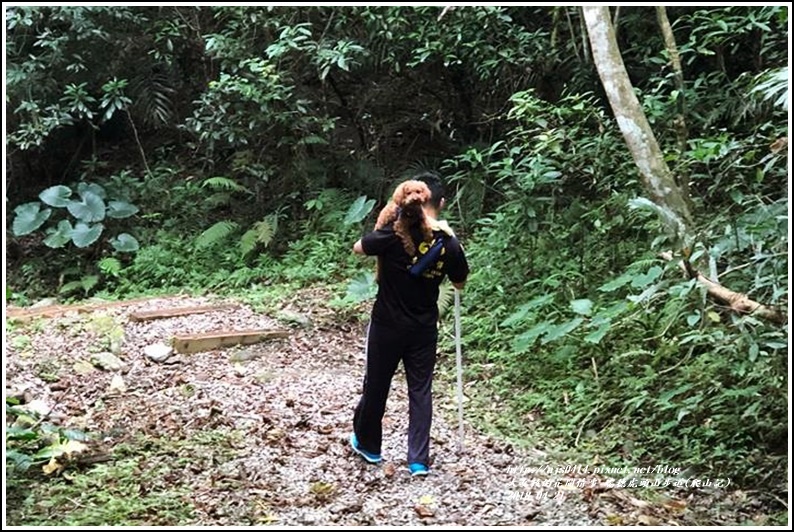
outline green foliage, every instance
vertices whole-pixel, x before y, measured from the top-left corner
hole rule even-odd
[[[52,210],[47,208],[41,210],[41,204],[36,202],[16,206],[15,210],[16,216],[13,222],[12,228],[15,235],[20,236],[32,233],[44,224],[50,216]]]
[[[92,527],[114,525],[119,526],[168,526],[191,523],[195,518],[193,505],[186,498],[190,490],[180,482],[175,484],[173,477],[174,464],[164,458],[169,451],[136,440],[132,445],[138,445],[137,453],[132,457],[130,444],[122,444],[115,447],[113,461],[94,465],[87,469],[70,471],[68,477],[56,478],[44,483],[15,478],[9,483],[7,495],[13,502],[13,510],[9,511],[8,522],[16,526],[70,526]],[[204,454],[204,444],[191,440],[183,452],[197,456]],[[170,440],[168,449],[173,449],[174,441]]]
[[[371,212],[375,204],[375,199],[369,199],[365,196],[360,196],[349,208],[343,222],[346,225],[350,225],[359,223],[365,219],[367,215]]]
[[[252,192],[232,179],[221,176],[217,176],[215,177],[207,178],[202,183],[202,187],[218,190],[225,190],[233,192],[244,192],[250,194]]]
[[[760,302],[785,309],[788,298],[787,98],[788,14],[784,6],[668,7],[683,65],[683,88],[677,84],[656,23],[644,7],[621,8],[619,34],[625,63],[669,167],[691,195],[695,238],[681,243],[676,220],[647,201],[634,164],[604,100],[579,28],[581,10],[575,7],[455,7],[439,22],[440,6],[314,6],[162,8],[14,6],[6,19],[10,172],[19,189],[9,191],[18,261],[9,270],[14,298],[21,301],[62,288],[82,295],[103,288],[118,296],[150,291],[232,290],[285,296],[299,286],[319,283],[340,289],[339,309],[360,311],[375,291],[371,263],[349,252],[395,179],[421,167],[442,169],[448,186],[445,216],[463,239],[472,268],[462,321],[471,375],[510,400],[510,414],[488,422],[526,435],[522,414],[533,415],[533,431],[600,457],[692,465],[758,486],[771,481],[782,462],[786,412],[784,347],[788,331],[716,305],[675,265],[660,261],[658,251],[686,254],[701,273]],[[134,230],[103,240],[117,219],[134,215],[142,207]],[[72,179],[75,172],[87,184],[76,190],[51,178]],[[453,292],[445,285],[438,301],[442,312],[450,307]],[[37,232],[45,233],[44,245],[35,247]],[[137,170],[144,152],[149,171]],[[68,242],[89,246],[78,254]],[[186,247],[184,235],[201,235]]]
[[[257,245],[261,244],[266,248],[270,245],[274,238],[278,227],[278,216],[273,214],[257,222],[241,237],[240,244],[240,249],[243,256],[247,256],[256,249]]]
[[[12,477],[22,475],[34,466],[43,466],[45,474],[51,474],[61,470],[73,456],[78,454],[86,448],[81,442],[87,440],[87,435],[79,431],[63,428],[46,421],[42,415],[33,410],[19,406],[19,401],[11,397],[5,397],[5,406],[6,430],[5,432],[6,464]]]
[[[104,229],[102,222],[106,217],[119,219],[130,217],[138,212],[138,207],[126,201],[118,199],[110,201],[106,204],[107,194],[104,188],[98,184],[81,182],[76,186],[79,199],[72,199],[73,191],[68,187],[61,185],[50,187],[42,191],[39,195],[41,202],[32,202],[15,207],[16,216],[11,227],[15,236],[23,236],[38,230],[50,217],[53,209],[47,208],[42,209],[42,203],[57,209],[65,209],[74,217],[76,224],[67,219],[59,220],[57,226],[47,228],[44,242],[48,247],[57,248],[64,247],[70,240],[77,248],[86,248],[97,242]],[[137,240],[126,232],[111,239],[111,243],[117,251],[126,252],[136,251],[138,245]]]
[[[789,108],[790,86],[790,77],[788,67],[781,67],[756,75],[756,85],[752,88],[751,94],[758,94],[763,101],[771,101],[775,106],[780,107],[787,112]]]
[[[226,238],[237,230],[239,226],[236,222],[228,221],[221,221],[214,224],[201,233],[195,241],[195,245],[197,249],[209,247],[216,244]]]

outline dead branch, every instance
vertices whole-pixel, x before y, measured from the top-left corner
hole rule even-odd
[[[437,21],[441,21],[441,20],[445,15],[445,14],[453,9],[454,9],[455,6],[447,6],[443,8],[443,9],[439,16],[438,15]]]
[[[696,270],[691,264],[682,260],[679,265],[689,278],[694,278],[705,287],[710,297],[734,311],[741,314],[749,314],[777,324],[785,324],[788,320],[786,313],[779,309],[759,303],[751,299],[746,295],[732,290],[708,278]],[[667,261],[673,260],[672,252],[664,252],[659,255]]]

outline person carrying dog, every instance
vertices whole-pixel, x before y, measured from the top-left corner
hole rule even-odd
[[[367,336],[366,352],[367,358],[363,392],[355,410],[350,441],[353,450],[370,463],[381,462],[382,421],[392,380],[401,359],[405,370],[409,396],[408,465],[412,476],[428,475],[429,469],[429,448],[432,417],[432,382],[437,350],[439,312],[437,303],[440,283],[447,276],[457,289],[462,289],[469,274],[469,268],[462,245],[446,224],[437,220],[438,212],[443,205],[443,187],[437,175],[426,173],[398,185],[391,202],[381,212],[375,229],[356,242],[352,248],[355,253],[378,257],[378,293],[372,311]]]

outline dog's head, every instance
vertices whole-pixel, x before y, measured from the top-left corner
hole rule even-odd
[[[421,206],[430,200],[431,193],[426,183],[418,180],[409,180],[400,184],[396,189],[393,195],[393,200],[400,208],[405,209],[414,206]]]

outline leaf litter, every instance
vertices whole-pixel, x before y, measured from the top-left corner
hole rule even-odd
[[[354,408],[360,395],[364,370],[365,324],[335,323],[333,312],[312,304],[324,295],[314,294],[294,301],[306,301],[294,323],[288,338],[194,354],[151,357],[152,349],[161,352],[174,335],[225,330],[283,328],[283,323],[242,304],[235,309],[139,322],[126,321],[128,313],[218,303],[210,297],[155,298],[80,314],[74,312],[16,327],[7,336],[29,336],[30,342],[7,342],[6,392],[52,405],[49,416],[68,428],[85,431],[94,437],[88,446],[109,453],[122,449],[139,458],[139,467],[158,465],[162,478],[147,478],[141,489],[160,483],[186,486],[191,494],[183,501],[194,508],[189,524],[200,526],[251,525],[511,525],[598,526],[608,524],[686,524],[687,503],[674,497],[655,505],[637,499],[630,489],[579,489],[532,468],[544,468],[548,459],[541,450],[519,449],[466,425],[464,450],[459,451],[454,396],[436,393],[431,441],[431,475],[412,479],[405,460],[407,433],[407,390],[401,369],[395,377],[384,417],[383,464],[370,465],[351,452],[348,444]],[[123,333],[119,355],[124,367],[115,371],[90,369],[97,354],[106,351],[120,327]],[[59,473],[61,468],[46,463],[44,472]],[[452,384],[437,382],[436,389]]]

